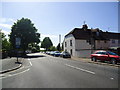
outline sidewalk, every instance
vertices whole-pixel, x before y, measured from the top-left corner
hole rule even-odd
[[[115,64],[110,64],[107,62],[105,62],[107,63],[98,61],[96,62],[90,60],[92,59],[88,58],[81,58],[75,57],[71,57],[71,60],[76,60],[84,62],[97,64],[102,65],[107,65],[111,66],[120,67],[120,64],[114,65]]]
[[[2,64],[2,69],[0,70],[0,74],[4,73],[18,69],[23,65],[21,64],[14,63],[18,60],[16,59],[18,58],[8,58],[0,60],[1,66]],[[22,63],[23,61],[23,59],[21,58],[19,58],[18,61]]]
[[[79,57],[73,57],[72,55],[71,59],[74,60],[79,60],[85,62],[92,62],[90,58],[79,58],[81,57],[77,58]]]

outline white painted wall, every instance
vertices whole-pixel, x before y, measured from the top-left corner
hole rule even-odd
[[[64,39],[64,51],[66,50],[70,53],[71,48],[72,49],[72,53],[74,53],[71,55],[75,56],[75,39],[73,35],[72,34],[70,35]],[[70,40],[72,40],[72,46],[70,46]],[[67,47],[65,47],[65,41],[67,43]]]
[[[110,39],[109,45],[111,45],[108,47],[118,47],[119,43],[118,45],[118,40],[114,39]],[[116,41],[114,42],[116,43],[112,43],[112,40]]]
[[[96,49],[108,49],[110,44],[109,43],[108,39],[105,44],[105,40],[97,40],[95,41]]]
[[[68,36],[64,39],[64,52],[66,50],[70,53],[71,48],[73,53],[72,56],[79,57],[89,57],[91,53],[91,50],[80,50],[83,49],[91,49],[91,45],[90,44],[85,41],[87,40],[76,40],[78,39],[75,40],[74,36],[72,34]],[[72,40],[72,46],[70,46],[70,40]],[[65,47],[65,41],[67,43],[67,47]]]
[[[87,42],[85,41],[87,40],[75,40],[75,48],[76,52],[75,53],[75,57],[90,57],[91,51],[92,50],[85,50],[87,49],[91,49],[91,45]]]
[[[87,40],[77,40],[76,38],[75,43],[75,49],[91,49],[91,45],[90,44],[85,41]]]
[[[82,50],[74,52],[76,53],[75,56],[76,57],[90,57],[91,53],[91,50]]]

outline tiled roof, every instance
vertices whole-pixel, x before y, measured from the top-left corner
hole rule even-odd
[[[74,39],[83,39],[87,40],[91,38],[92,37],[97,40],[103,40],[116,39],[120,39],[120,33],[104,32],[102,30],[94,29],[88,29],[84,30],[83,28],[76,28],[74,29],[65,36],[66,37],[71,34],[76,38]],[[98,34],[96,33],[99,32]]]

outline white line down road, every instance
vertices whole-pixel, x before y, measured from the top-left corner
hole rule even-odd
[[[83,71],[88,73],[96,75],[94,74],[96,73],[85,69],[84,69],[77,67],[67,64],[65,64],[66,66],[71,67],[75,69]]]
[[[31,59],[28,59],[31,66],[32,66],[32,64],[30,60]]]

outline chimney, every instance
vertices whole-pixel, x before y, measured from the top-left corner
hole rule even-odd
[[[84,24],[82,27],[82,29],[86,31],[88,28],[87,24]]]

